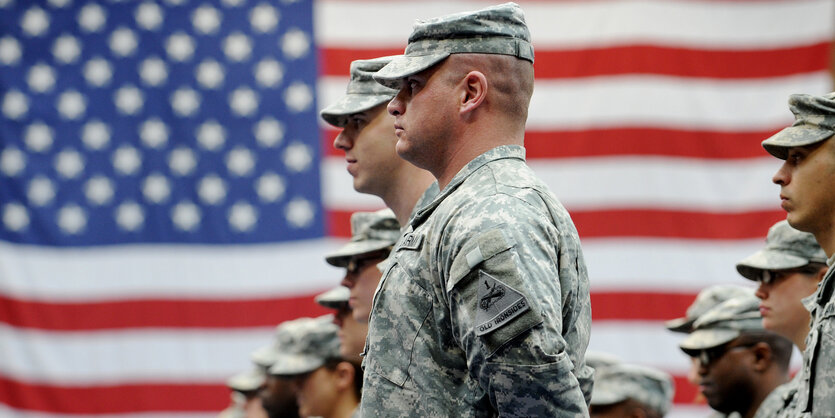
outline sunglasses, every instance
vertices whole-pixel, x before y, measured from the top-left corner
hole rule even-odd
[[[732,350],[745,349],[755,346],[758,342],[752,342],[748,343],[735,345],[727,344],[721,346],[708,349],[700,350],[696,356],[703,367],[707,367],[714,362]]]
[[[806,275],[810,275],[815,273],[815,269],[803,268],[794,268],[796,269],[778,270],[762,270],[758,278],[758,281],[763,284],[768,285],[798,273]]]
[[[349,259],[346,268],[347,272],[351,274],[357,274],[368,266],[372,264],[376,264],[385,259],[386,257],[379,255],[373,255],[360,258],[358,257],[353,257]]]

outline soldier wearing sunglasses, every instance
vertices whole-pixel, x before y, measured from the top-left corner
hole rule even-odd
[[[725,415],[736,413],[743,418],[752,418],[765,398],[778,386],[787,382],[789,375],[788,371],[792,350],[791,342],[785,338],[764,329],[759,309],[759,299],[753,296],[741,296],[719,304],[699,318],[694,324],[694,331],[678,345],[690,357],[698,360],[698,386],[711,408]]]
[[[813,296],[827,270],[825,253],[815,239],[814,235],[796,230],[784,220],[777,223],[769,229],[765,247],[738,263],[737,270],[743,277],[760,283],[755,295],[761,299],[760,308],[764,328],[788,338],[802,351],[807,347],[805,341],[809,333],[811,317],[809,311],[804,304],[804,300],[814,304]],[[801,382],[799,373],[792,381],[776,389],[762,404],[756,418],[795,416],[798,411],[799,404],[797,394],[798,386]]]

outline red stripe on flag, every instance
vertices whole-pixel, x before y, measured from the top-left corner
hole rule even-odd
[[[146,412],[210,412],[223,410],[229,403],[229,389],[222,385],[190,383],[178,384],[158,383],[105,386],[63,386],[27,383],[5,377],[0,377],[0,402],[13,408],[35,411],[89,415]]]
[[[208,412],[219,411],[228,406],[229,389],[222,385],[197,384],[193,383],[181,384],[141,384],[109,386],[79,386],[73,387],[26,383],[0,376],[0,401],[12,408],[51,413],[63,413],[89,415],[146,412]],[[674,404],[705,404],[704,398],[698,393],[698,389],[688,382],[685,376],[674,375],[675,389]]]
[[[17,327],[62,331],[97,330],[139,328],[214,328],[269,327],[287,320],[305,316],[314,318],[332,311],[313,302],[314,294],[304,296],[241,300],[136,300],[126,301],[66,303],[23,300],[0,295],[0,322]]]
[[[707,405],[706,400],[703,395],[699,392],[698,387],[695,386],[688,381],[686,376],[677,375],[673,375],[675,393],[673,401],[675,404],[696,405]]]
[[[776,77],[820,71],[829,67],[828,59],[831,47],[827,41],[815,44],[786,48],[751,50],[712,50],[640,45],[564,50],[537,48],[535,67],[536,77],[541,79],[574,78],[626,74],[651,74],[701,78],[731,79],[742,78],[746,79]],[[321,49],[322,74],[329,76],[347,76],[351,61],[359,59],[369,59],[383,56],[403,54],[405,46],[398,48],[360,49],[328,48]]]
[[[663,321],[684,316],[687,308],[694,301],[697,294],[693,293],[645,292],[593,292],[591,294],[592,313],[594,321],[607,320],[658,320]]]
[[[779,209],[771,211],[752,211],[736,213],[715,213],[646,209],[619,209],[588,211],[568,209],[581,238],[620,237],[644,237],[690,239],[721,239],[726,240],[760,238],[769,227],[778,221],[785,218],[785,213]]]
[[[14,327],[55,331],[85,331],[115,329],[121,330],[143,328],[224,329],[259,327],[270,327],[282,322],[300,317],[314,317],[331,312],[314,302],[314,294],[309,296],[263,300],[205,301],[176,301],[140,300],[124,302],[54,303],[30,301],[4,297],[0,299],[3,314],[0,321]],[[593,320],[627,319],[659,321],[681,316],[695,297],[695,293],[645,292],[592,292]]]
[[[564,131],[547,131],[527,130],[525,138],[525,145],[528,159],[612,156],[629,156],[646,155],[714,159],[734,159],[764,157],[769,156],[759,144],[782,128],[760,131],[732,132],[704,131],[692,131],[656,128],[624,128],[568,130]],[[322,147],[326,156],[344,157],[344,152],[333,147],[333,141],[340,130],[328,128],[322,130]]]
[[[720,239],[724,240],[761,238],[763,234],[772,225],[785,217],[785,213],[778,209],[773,210],[726,213],[716,213],[652,209],[572,210],[569,206],[569,211],[581,238],[630,237],[643,237],[689,239]],[[350,210],[328,210],[328,235],[346,238],[350,237]]]

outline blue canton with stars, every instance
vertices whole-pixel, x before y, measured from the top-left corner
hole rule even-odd
[[[273,242],[322,237],[324,233],[319,171],[319,134],[315,104],[316,52],[312,31],[312,1],[183,0],[106,2],[63,0],[38,1],[0,0],[0,239],[18,243],[59,246],[88,246],[127,243],[196,243],[217,244]]]

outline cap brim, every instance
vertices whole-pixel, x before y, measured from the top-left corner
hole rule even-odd
[[[627,399],[627,395],[616,390],[609,390],[605,387],[596,387],[599,386],[604,386],[596,382],[591,398],[590,405],[610,405],[621,402]]]
[[[276,359],[277,353],[273,345],[261,347],[252,352],[250,356],[252,362],[259,366],[264,367],[269,367],[274,363]]]
[[[395,96],[387,94],[346,94],[334,103],[324,109],[320,112],[320,116],[328,123],[336,127],[344,128],[347,124],[349,116],[361,112],[371,109],[377,106],[390,101]]]
[[[665,326],[669,331],[684,333],[688,333],[692,330],[692,326],[696,319],[690,319],[683,317],[665,321]]]
[[[390,241],[368,240],[362,241],[350,242],[338,250],[326,256],[326,261],[330,264],[337,267],[347,267],[350,258],[355,256],[383,250],[389,248],[394,244]]]
[[[227,380],[227,386],[234,390],[242,392],[250,392],[259,389],[264,384],[266,377],[264,373],[261,370],[255,369],[249,371],[240,373],[232,377]]]
[[[783,160],[787,158],[788,149],[792,147],[798,147],[813,144],[827,139],[831,137],[835,134],[832,130],[810,125],[799,125],[785,128],[779,132],[762,142],[763,148],[773,156]]]
[[[373,78],[379,83],[387,87],[399,90],[403,79],[411,75],[416,74],[433,66],[449,56],[450,52],[444,52],[437,54],[418,56],[398,56],[373,75]]]
[[[295,354],[280,354],[277,358],[275,363],[270,367],[269,371],[270,375],[291,376],[303,374],[311,372],[317,369],[325,364],[324,359],[318,357]]]
[[[324,307],[338,310],[344,307],[349,303],[350,295],[350,289],[343,287],[338,287],[318,295],[314,299],[318,304]]]
[[[796,256],[776,251],[763,249],[737,263],[736,268],[740,275],[752,281],[758,281],[760,274],[763,270],[781,270],[801,267],[809,263],[809,260]]]
[[[694,331],[678,345],[684,352],[702,350],[719,346],[729,342],[741,335],[741,331],[729,329],[705,329]]]

